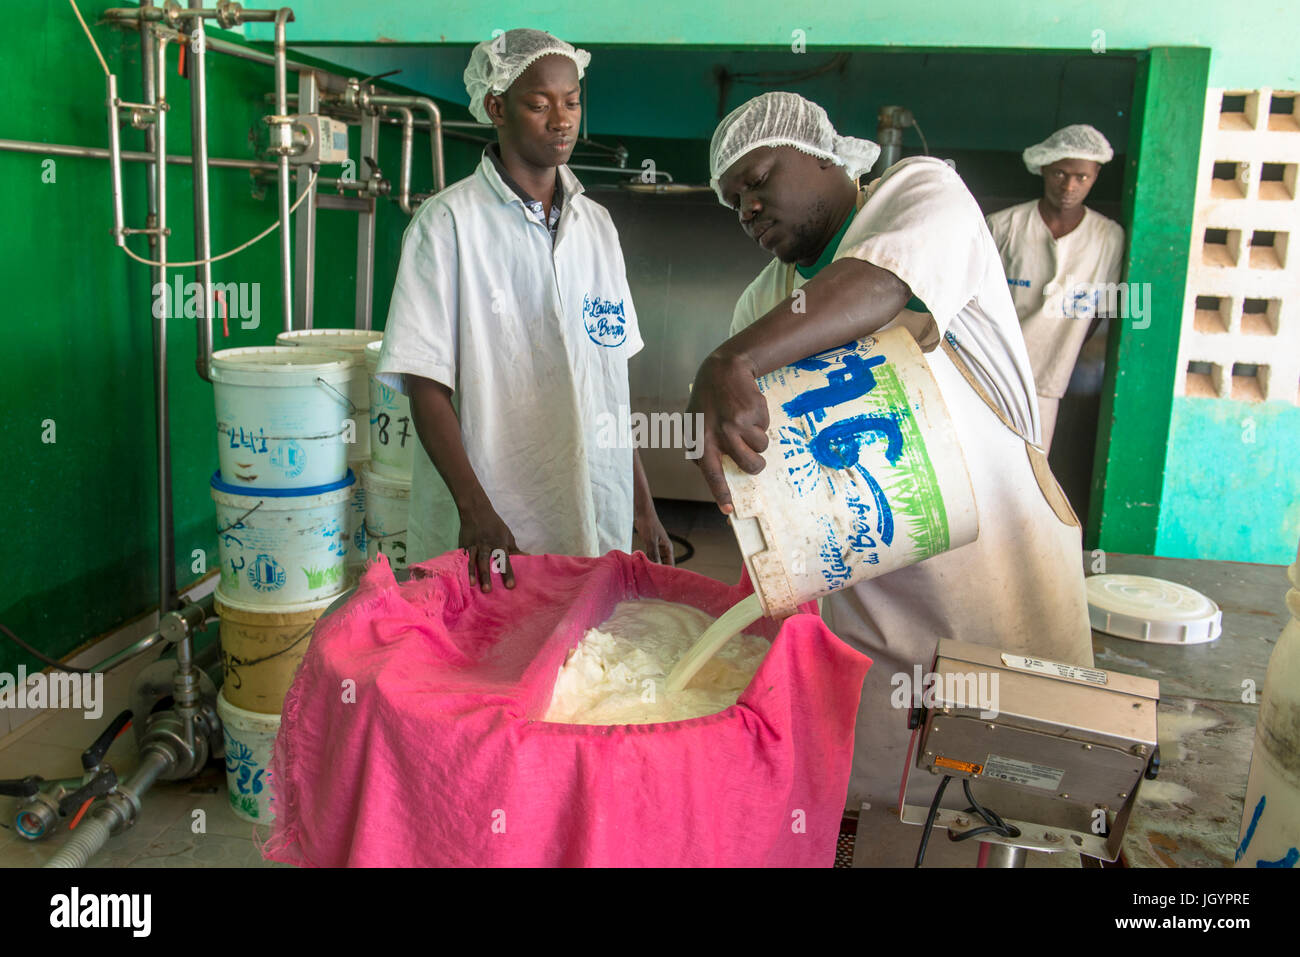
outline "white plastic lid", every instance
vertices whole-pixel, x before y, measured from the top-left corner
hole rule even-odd
[[[306,345],[311,347],[333,349],[354,353],[362,352],[368,344],[382,340],[383,332],[374,330],[320,328],[318,329],[285,331],[278,334],[276,340],[277,345],[289,347]]]
[[[1133,640],[1166,644],[1193,644],[1211,641],[1221,636],[1222,611],[1216,603],[1204,595],[1186,586],[1153,577],[1117,574],[1089,576],[1085,581],[1091,627],[1100,632]]]

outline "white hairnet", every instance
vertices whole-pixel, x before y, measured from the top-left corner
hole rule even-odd
[[[469,108],[475,119],[482,123],[490,122],[483,101],[486,93],[502,94],[535,62],[543,56],[554,54],[566,56],[577,65],[578,78],[582,78],[590,59],[590,53],[573,46],[543,31],[531,29],[512,29],[496,36],[493,40],[479,43],[473,50],[463,76],[469,98]]]
[[[1084,124],[1074,124],[1058,130],[1042,142],[1023,150],[1023,160],[1030,173],[1040,175],[1043,167],[1064,159],[1081,159],[1104,163],[1109,162],[1113,157],[1113,151],[1105,136],[1092,126]]]
[[[769,92],[753,98],[726,116],[713,133],[710,152],[711,185],[721,201],[727,205],[719,190],[719,179],[733,163],[749,152],[760,147],[786,145],[843,167],[850,178],[855,179],[872,167],[880,152],[880,147],[872,141],[838,135],[823,108],[795,93]]]

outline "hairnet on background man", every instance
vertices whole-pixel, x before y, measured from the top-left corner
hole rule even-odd
[[[1042,142],[1024,150],[1023,159],[1030,174],[1041,175],[1042,168],[1063,159],[1079,159],[1105,163],[1113,159],[1113,150],[1104,135],[1092,126],[1084,124],[1074,124],[1058,130]]]
[[[575,47],[543,31],[523,28],[509,30],[488,41],[481,42],[473,50],[463,76],[469,98],[469,108],[475,119],[482,123],[490,122],[483,101],[486,93],[502,94],[535,62],[543,56],[554,54],[566,56],[574,62],[581,80],[590,61],[590,52]]]
[[[769,92],[753,98],[726,116],[714,132],[710,152],[711,185],[724,205],[728,205],[720,192],[719,179],[733,163],[752,150],[767,146],[789,146],[842,167],[850,178],[855,179],[872,168],[880,152],[880,147],[870,140],[841,136],[836,132],[823,108],[797,94],[786,92]]]

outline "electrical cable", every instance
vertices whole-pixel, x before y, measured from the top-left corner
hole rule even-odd
[[[62,663],[51,658],[29,645],[15,634],[4,624],[0,623],[0,632],[2,632],[16,644],[45,664],[58,670],[71,673],[89,674],[91,670]]]
[[[233,256],[261,240],[278,228],[280,224],[278,218],[271,226],[248,241],[224,253],[204,259],[186,262],[162,262],[146,259],[138,255],[125,245],[120,248],[134,260],[147,265],[168,268],[182,268],[212,263]],[[289,209],[290,214],[296,211],[303,201],[312,194],[319,173],[313,169],[310,181],[306,188]]]
[[[686,551],[680,556],[674,555],[674,561],[675,565],[679,565],[691,559],[695,553],[695,549],[686,538],[671,533],[667,533],[669,539],[673,542],[682,546]]]
[[[928,842],[942,797],[945,789],[951,779],[951,775],[944,775],[932,801],[923,830],[914,867],[919,868],[921,867]]]
[[[917,131],[922,143],[923,150],[925,155],[931,155],[928,147],[928,143],[919,125],[913,116],[912,125]]]
[[[965,813],[975,813],[986,822],[986,826],[973,828],[955,835],[950,831],[948,836],[951,841],[958,842],[966,840],[985,833],[996,833],[1000,836],[1012,838],[1019,837],[1021,833],[1019,829],[1013,825],[1006,824],[1000,816],[993,810],[982,807],[974,797],[970,784],[970,779],[963,779],[963,787],[965,795],[970,804]]]
[[[106,76],[111,76],[105,60],[74,0],[69,0],[77,19],[80,23],[87,36],[98,59],[102,66]]]

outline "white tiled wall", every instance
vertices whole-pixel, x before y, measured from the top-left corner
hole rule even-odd
[[[1195,211],[1176,385],[1177,395],[1235,398],[1244,401],[1278,400],[1300,405],[1300,198],[1300,111],[1300,93],[1263,88],[1253,91],[1209,89],[1206,102]],[[1233,375],[1233,369],[1243,365],[1257,367],[1254,375]],[[1271,233],[1272,246],[1264,244]]]

